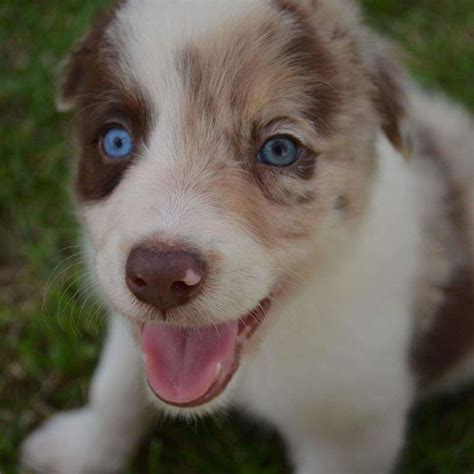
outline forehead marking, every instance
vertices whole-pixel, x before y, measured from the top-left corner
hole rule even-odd
[[[331,118],[337,109],[341,99],[337,85],[337,68],[323,40],[314,33],[312,27],[299,9],[286,9],[261,16],[260,21],[247,22],[243,17],[239,25],[229,32],[227,37],[220,32],[220,36],[207,38],[207,41],[196,42],[182,49],[178,54],[178,71],[193,103],[201,108],[195,112],[201,113],[206,111],[216,113],[216,102],[243,118],[254,119],[264,114],[266,108],[272,114],[281,102],[288,109],[296,110],[304,119],[309,119],[320,135],[331,133]],[[289,12],[289,18],[281,15],[279,11]]]
[[[185,94],[183,139],[203,141],[211,134],[223,136],[234,151],[238,161],[252,163],[246,167],[268,198],[280,204],[307,204],[314,195],[307,186],[299,185],[296,180],[285,189],[277,190],[278,182],[273,183],[254,169],[254,161],[262,142],[262,130],[280,114],[297,116],[298,120],[311,124],[311,128],[323,137],[332,131],[332,118],[341,99],[335,85],[330,85],[334,80],[333,73],[336,67],[322,40],[313,33],[311,26],[297,8],[289,10],[289,3],[284,3],[288,8],[282,12],[276,9],[252,22],[241,19],[240,24],[229,30],[228,36],[214,37],[210,35],[181,49],[176,55],[175,64],[183,85]],[[300,160],[290,169],[283,171],[308,182],[312,180],[317,156],[308,150],[302,153]]]

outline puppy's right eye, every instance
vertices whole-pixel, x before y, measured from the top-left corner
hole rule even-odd
[[[109,129],[103,136],[101,142],[101,147],[103,152],[108,158],[115,159],[122,159],[131,155],[133,151],[134,147],[132,138],[129,132],[124,127],[116,126]]]

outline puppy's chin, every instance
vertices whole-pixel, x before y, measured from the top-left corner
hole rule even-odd
[[[230,403],[230,395],[233,391],[234,387],[238,385],[239,374],[237,373],[223,392],[215,398],[201,405],[192,407],[180,407],[171,405],[158,398],[147,382],[146,375],[144,375],[145,383],[147,387],[147,397],[151,405],[156,407],[160,414],[162,414],[167,417],[185,420],[186,421],[204,417],[216,413],[224,412],[228,407]]]

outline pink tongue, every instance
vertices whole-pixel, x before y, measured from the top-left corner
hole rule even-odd
[[[219,364],[221,364],[221,380],[222,374],[231,370],[235,353],[238,330],[238,322],[232,322],[225,325],[183,329],[168,326],[161,323],[146,324],[143,328],[141,346],[146,358],[146,371],[149,384],[155,393],[162,399],[173,403],[184,404],[192,402],[202,397],[216,380]]]

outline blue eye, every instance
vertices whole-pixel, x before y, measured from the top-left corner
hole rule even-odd
[[[299,156],[299,152],[297,144],[291,139],[287,137],[274,137],[266,142],[260,150],[257,159],[261,163],[277,167],[287,167],[296,161]]]
[[[107,131],[102,140],[102,148],[105,155],[112,159],[121,159],[129,156],[133,151],[133,141],[129,133],[124,128],[118,127],[114,127]]]

